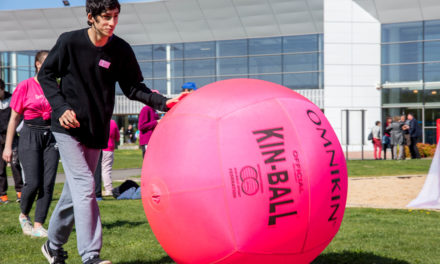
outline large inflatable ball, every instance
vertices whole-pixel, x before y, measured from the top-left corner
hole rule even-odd
[[[142,198],[146,216],[157,239],[169,256],[179,263],[309,263],[323,251],[338,231],[344,214],[347,191],[347,179],[346,164],[340,144],[331,126],[321,110],[307,99],[288,88],[265,81],[248,79],[232,79],[210,84],[190,94],[169,111],[156,129],[149,143],[142,170]]]

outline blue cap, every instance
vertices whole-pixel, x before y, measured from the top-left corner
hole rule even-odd
[[[195,91],[197,88],[196,89],[196,84],[193,82],[187,82],[182,85],[182,89],[190,89]]]

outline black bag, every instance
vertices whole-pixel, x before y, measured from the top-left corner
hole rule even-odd
[[[139,188],[139,185],[135,182],[131,180],[127,180],[119,186],[113,189],[113,197],[115,198],[119,197],[122,193],[129,189],[133,187],[138,188]]]
[[[367,139],[369,140],[373,140],[373,136],[372,132],[370,132]]]

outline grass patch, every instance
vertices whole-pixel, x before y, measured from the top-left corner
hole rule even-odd
[[[428,173],[432,160],[433,159],[418,159],[412,160],[406,159],[408,160],[351,160],[347,161],[347,165],[348,173],[349,177],[368,176],[385,176],[408,175],[423,175]]]
[[[356,208],[348,208],[340,231],[325,251],[315,260],[312,264],[370,264],[374,263],[389,264],[435,264],[440,260],[440,252],[437,247],[440,243],[440,212],[417,210],[387,210]],[[163,250],[152,233],[145,216],[142,205],[141,200],[130,200],[118,201],[111,198],[107,198],[99,204],[103,226],[103,247],[101,256],[114,262],[112,263],[125,264],[174,263]],[[22,234],[18,223],[19,205],[15,202],[0,206],[0,263],[14,264],[19,263],[46,263],[39,249],[46,239],[33,239],[26,237]],[[76,247],[76,235],[74,230],[65,248],[69,253],[68,264],[81,263]],[[54,198],[58,199],[63,184],[57,184],[55,189]],[[53,200],[49,215],[50,215],[57,201]],[[11,197],[14,191],[10,191]]]

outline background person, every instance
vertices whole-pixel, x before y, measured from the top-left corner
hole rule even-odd
[[[192,92],[196,90],[197,88],[195,83],[193,82],[187,82],[182,85],[182,92]]]
[[[114,151],[116,146],[116,142],[118,142],[120,136],[118,126],[114,120],[110,120],[109,136],[108,143],[106,148],[102,150],[102,161],[101,166],[102,179],[104,186],[104,192],[103,196],[112,196],[112,190],[113,190],[111,173],[112,175],[112,167],[114,160]]]
[[[422,131],[419,125],[417,120],[414,118],[414,114],[410,113],[408,114],[409,126],[409,130],[410,140],[411,142],[409,147],[412,159],[419,159],[421,158],[417,145],[419,138],[422,134]]]
[[[24,124],[20,132],[18,151],[24,174],[24,187],[22,191],[22,197],[20,206],[21,212],[19,216],[19,220],[23,233],[35,237],[47,237],[47,231],[43,226],[47,216],[53,193],[59,158],[59,154],[56,146],[56,142],[50,130],[51,114],[52,110],[47,100],[37,79],[41,66],[48,55],[48,51],[39,51],[35,56],[36,76],[19,83],[12,96],[11,105],[11,117],[9,123],[3,159],[10,162],[12,158],[12,144],[16,129],[24,115]],[[29,214],[32,207],[36,197],[35,221],[33,226]]]
[[[376,121],[375,126],[372,128],[371,133],[372,131],[374,150],[374,159],[377,160],[381,160],[382,145],[381,140],[381,123],[380,121]]]
[[[394,151],[393,144],[392,144],[390,132],[391,128],[390,126],[392,122],[392,118],[390,117],[389,116],[386,120],[385,128],[382,139],[383,148],[384,158],[386,161],[387,148],[389,148],[391,152],[391,158],[394,159]]]
[[[5,145],[7,128],[9,120],[11,115],[11,111],[10,104],[12,96],[10,93],[5,91],[5,85],[4,81],[0,78],[0,156],[2,156],[4,149]],[[15,132],[12,147],[12,156],[10,164],[13,177],[15,184],[15,188],[17,200],[18,203],[21,199],[21,193],[23,185],[20,163],[19,163],[17,146],[18,148],[18,138]],[[8,183],[6,171],[7,162],[0,158],[0,204],[4,204],[9,202],[9,199],[7,195]]]
[[[402,126],[403,125],[400,121],[400,117],[398,116],[394,116],[393,121],[386,129],[390,131],[391,139],[391,145],[393,145],[393,147],[395,155],[393,159],[401,159],[401,160],[405,159],[405,150],[403,133]]]

